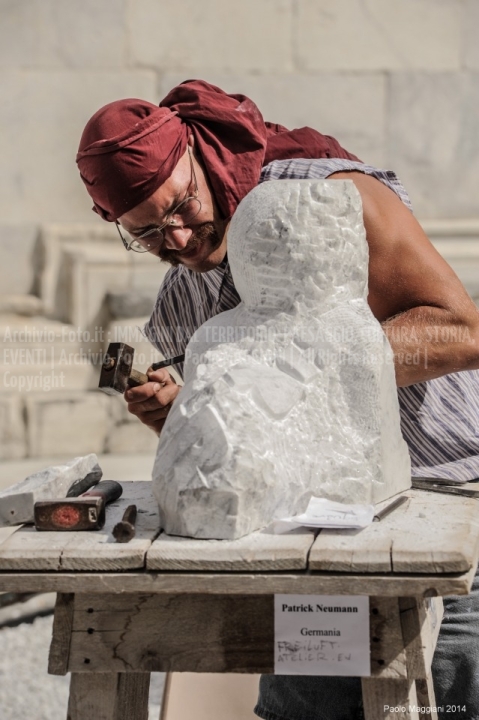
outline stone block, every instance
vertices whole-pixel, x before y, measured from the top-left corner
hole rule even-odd
[[[126,60],[125,0],[67,0],[2,0],[1,7],[2,21],[0,25],[0,67],[27,68],[35,67],[56,68],[61,67],[88,68],[121,67]]]
[[[101,350],[110,316],[106,298],[108,293],[125,291],[130,285],[130,254],[125,251],[115,235],[111,235],[111,226],[99,227],[94,233],[88,227],[74,229],[62,227],[46,228],[42,236],[45,256],[45,269],[41,279],[41,293],[46,313],[52,317],[71,323],[80,336],[84,350],[95,353]]]
[[[242,93],[250,97],[258,106],[265,120],[282,124],[289,128],[296,128],[308,125],[337,138],[343,146],[369,163],[384,166],[386,87],[385,77],[378,73],[322,73],[315,75],[288,74],[248,75],[230,75],[209,72],[208,80],[230,93]],[[163,76],[160,96],[164,95],[184,78],[178,73],[171,73]]]
[[[234,214],[228,233],[228,257],[241,303],[235,308],[205,322],[192,337],[186,349],[185,385],[169,413],[159,441],[153,473],[153,491],[159,503],[162,526],[166,533],[200,538],[233,539],[267,526],[271,521],[304,512],[310,495],[340,502],[377,503],[410,487],[411,468],[408,448],[402,436],[392,349],[367,304],[368,252],[360,196],[352,180],[323,181],[289,180],[263,183],[245,197]]]
[[[35,282],[38,271],[38,228],[32,224],[17,224],[10,225],[0,225],[0,293],[5,294],[28,294],[35,291]]]
[[[40,293],[45,311],[51,317],[59,318],[71,323],[81,337],[83,349],[98,353],[107,342],[106,329],[111,317],[127,313],[135,322],[139,311],[150,314],[167,266],[150,255],[140,263],[136,260],[138,254],[126,252],[112,226],[105,223],[100,226],[87,224],[74,226],[54,225],[45,227],[41,237],[44,260],[44,270],[40,277]],[[138,305],[140,296],[144,298],[142,306]]]
[[[337,0],[333,3],[328,0],[300,0],[297,9],[297,22],[294,40],[296,58],[301,69],[326,71],[415,70],[442,71],[459,69],[461,65],[461,38],[462,4],[461,0],[403,0],[399,2],[385,2],[381,0]]]
[[[144,425],[134,416],[130,416],[133,421],[124,423],[117,425],[111,429],[107,442],[106,451],[110,453],[121,454],[155,453],[158,443],[158,438],[156,434]]]
[[[464,0],[464,21],[463,25],[464,29],[463,42],[463,58],[465,67],[472,70],[479,70],[479,46],[477,34],[477,29],[479,25],[479,5],[476,0]]]
[[[25,363],[18,366],[11,363],[0,362],[0,394],[7,392],[16,392],[26,396],[32,392],[48,393],[55,391],[87,390],[98,388],[99,369],[96,370],[92,363],[86,360],[76,362],[70,359],[61,358],[53,364],[48,362],[43,364],[29,364]]]
[[[106,444],[106,452],[120,455],[149,454],[154,455],[157,449],[158,439],[157,435],[138,420],[135,416],[128,412],[127,404],[122,396],[118,395],[106,396],[110,403],[110,411],[112,422]],[[151,363],[162,357],[145,339],[137,336],[133,337],[128,333],[129,340],[135,348],[134,367],[144,371]],[[128,327],[125,321],[115,321],[109,328],[111,339],[124,337]],[[137,323],[139,327],[145,322],[146,318],[138,318]],[[180,380],[173,370],[168,369],[178,382]]]
[[[102,392],[77,393],[32,393],[26,398],[29,456],[46,457],[85,455],[91,453],[103,453],[111,422],[109,399]]]
[[[23,400],[16,394],[0,394],[0,460],[13,460],[22,458],[27,455],[26,430],[23,415]]]
[[[0,182],[0,216],[5,224],[16,224],[20,218],[26,223],[96,221],[91,211],[92,203],[83,186],[75,162],[79,140],[85,124],[91,115],[102,105],[122,97],[138,97],[153,101],[157,101],[156,73],[144,70],[128,71],[13,71],[0,71],[0,154],[2,161],[2,174]],[[98,225],[103,222],[97,217]]]
[[[129,23],[131,55],[133,62],[167,71],[185,71],[198,78],[197,66],[230,72],[247,71],[281,72],[292,68],[291,27],[292,19],[292,2],[288,0],[243,0],[239,2],[219,2],[215,0],[204,0],[199,4],[193,0],[178,0],[174,3],[169,0],[129,0]]]
[[[88,352],[88,344],[83,341],[83,334],[73,327],[41,317],[28,318],[15,315],[0,315],[0,340],[2,345],[0,353],[0,393],[21,392],[25,393],[58,390],[90,389],[97,386],[99,372],[94,366],[95,359],[99,363],[100,359]]]
[[[11,313],[25,317],[37,316],[42,314],[43,306],[42,301],[37,296],[31,295],[20,295],[14,294],[12,295],[0,295],[0,315],[7,313]]]
[[[105,283],[100,280],[100,285],[92,288],[88,276],[89,266],[108,263],[108,268],[118,277],[121,287],[128,283],[128,256],[124,251],[111,224],[95,225],[84,225],[48,225],[42,228],[41,239],[42,262],[43,268],[39,282],[40,293],[45,312],[48,316],[81,326],[85,319],[98,315],[105,300],[105,294],[108,288],[108,279]],[[93,289],[93,299],[87,294]]]
[[[391,76],[388,125],[389,129],[389,143],[387,151],[390,167],[395,170],[410,194],[416,216],[430,219],[439,218],[477,217],[479,213],[479,197],[477,191],[479,180],[479,147],[476,140],[477,134],[476,120],[479,110],[479,75],[448,73],[396,73]]]
[[[106,444],[106,453],[125,455],[130,454],[155,454],[158,442],[158,438],[156,434],[144,425],[133,415],[128,412],[127,405],[123,397],[119,395],[109,396],[111,411],[113,422],[110,427],[109,433]]]

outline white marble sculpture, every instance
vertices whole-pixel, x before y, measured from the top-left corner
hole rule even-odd
[[[159,443],[153,474],[154,487],[166,533],[203,538],[234,539],[267,525],[271,520],[304,511],[311,495],[344,502],[376,503],[410,486],[409,452],[400,432],[399,411],[391,347],[367,303],[368,248],[365,238],[360,197],[352,181],[269,181],[255,188],[239,205],[228,231],[228,254],[234,281],[242,301],[236,308],[213,318],[200,327],[188,344],[184,386],[167,419]]]

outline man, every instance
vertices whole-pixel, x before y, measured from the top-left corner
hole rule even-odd
[[[284,178],[346,178],[353,181],[361,195],[369,252],[369,305],[385,330],[394,351],[404,436],[409,445],[414,474],[468,480],[479,477],[479,313],[450,267],[436,252],[413,217],[406,192],[393,173],[366,166],[332,139],[308,128],[292,131],[263,121],[256,105],[243,96],[230,96],[203,81],[189,81],[173,89],[158,107],[139,100],[117,101],[99,110],[85,127],[77,159],[81,174],[100,216],[116,223],[126,249],[149,252],[173,264],[163,284],[146,334],[167,357],[180,355],[195,329],[207,319],[239,303],[227,260],[227,224],[239,202],[258,182]],[[464,622],[479,611],[479,595],[446,601],[446,616],[436,652],[434,669],[438,704],[467,706],[464,714],[456,713],[454,719],[479,717],[479,622]],[[263,677],[257,714],[269,720],[340,719],[360,713],[360,685],[358,679],[332,678],[291,678]],[[150,373],[150,382],[125,394],[129,410],[156,432],[160,432],[171,404],[180,391],[166,370]]]

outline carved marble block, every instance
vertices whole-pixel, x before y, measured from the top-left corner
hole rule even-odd
[[[392,351],[382,329],[367,305],[368,250],[363,222],[360,195],[351,181],[267,181],[253,190],[239,205],[228,231],[228,255],[234,282],[243,302],[234,309],[214,317],[199,328],[188,345],[185,367],[185,384],[168,417],[160,438],[153,473],[154,488],[166,533],[201,538],[234,539],[267,525],[271,520],[304,511],[311,495],[342,502],[375,503],[410,487],[409,452],[401,434]]]

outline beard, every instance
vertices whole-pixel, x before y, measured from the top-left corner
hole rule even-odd
[[[196,249],[205,243],[209,244],[210,252],[214,252],[222,244],[222,238],[214,222],[207,222],[198,226],[182,252],[186,253]],[[176,267],[182,263],[181,258],[181,252],[164,248],[159,250],[158,255],[160,259],[168,263],[174,267]]]

